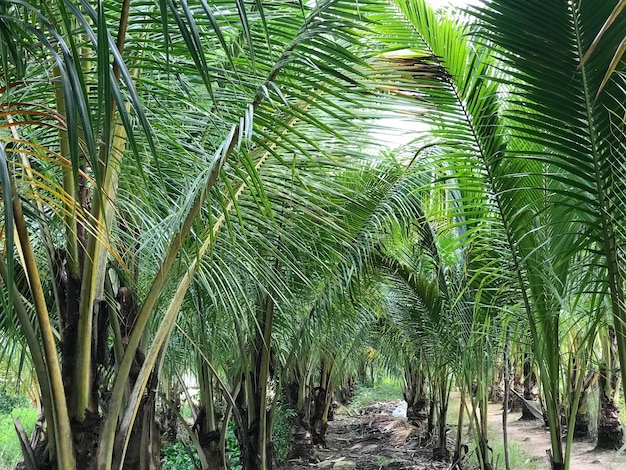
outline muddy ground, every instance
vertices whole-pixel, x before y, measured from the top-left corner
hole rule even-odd
[[[432,442],[419,437],[419,430],[407,424],[406,418],[394,418],[393,413],[399,402],[387,402],[373,405],[352,413],[338,413],[335,420],[329,423],[327,438],[327,448],[316,448],[313,460],[306,462],[298,459],[289,461],[281,466],[281,470],[350,470],[448,470],[452,468],[450,462],[438,462],[432,460]],[[532,460],[535,464],[535,468],[550,469],[545,451],[550,448],[549,433],[537,422],[527,422],[519,421],[520,413],[510,414],[508,427],[509,441],[518,443],[528,458],[523,464],[517,463],[515,470],[529,468]],[[573,449],[570,470],[626,470],[626,454],[618,455],[613,452],[595,452],[593,442],[576,442]],[[489,420],[492,433],[501,434],[502,418],[501,405],[491,405],[489,409]],[[463,467],[465,470],[476,469],[466,462]],[[503,469],[504,465],[501,457],[498,468]],[[453,442],[449,441],[449,448],[453,450]]]

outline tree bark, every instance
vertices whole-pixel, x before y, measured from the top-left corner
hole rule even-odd
[[[221,470],[224,466],[224,450],[221,444],[221,426],[224,426],[223,418],[223,414],[219,412],[215,405],[215,401],[217,397],[216,389],[211,371],[201,354],[198,358],[197,368],[199,391],[199,399],[200,405],[192,431],[196,433],[200,447],[202,453],[210,470]],[[212,352],[210,346],[205,346],[206,357],[211,360]]]
[[[590,437],[591,431],[590,425],[591,423],[588,406],[588,390],[583,390],[580,397],[574,424],[573,437],[577,439],[586,439]]]
[[[208,470],[219,470],[223,469],[224,458],[221,446],[221,435],[219,425],[209,426],[210,420],[208,416],[209,411],[203,405],[198,412],[198,416],[192,429],[196,434],[203,454],[208,465]]]
[[[437,443],[433,450],[433,457],[435,460],[446,461],[450,458],[450,453],[447,447],[447,423],[448,397],[448,383],[447,378],[444,377],[442,382],[439,386],[439,398],[438,407],[439,411],[438,422],[438,430]]]
[[[312,383],[305,383],[305,378],[300,376],[291,386],[287,394],[290,402],[297,412],[297,416],[292,431],[291,442],[292,448],[290,454],[290,458],[301,458],[308,460],[312,455],[312,450],[315,445],[326,447],[326,433],[331,415],[334,385],[331,379],[332,365],[323,360],[319,370],[319,384],[315,388]]]
[[[240,419],[236,419],[236,426],[235,433],[240,445],[242,463],[244,470],[266,470],[271,468],[273,460],[271,440],[271,413],[268,409],[267,390],[268,384],[274,374],[273,354],[271,343],[271,337],[275,305],[271,295],[260,295],[257,306],[257,327],[252,345],[253,355],[250,370],[243,371],[241,385],[235,401]]]
[[[166,400],[162,400],[161,403],[160,425],[163,432],[163,437],[170,442],[174,442],[177,440],[178,430],[178,418],[177,414],[180,414],[181,408],[181,401],[178,386],[176,385],[172,386],[169,381],[167,381],[166,390]]]
[[[428,419],[429,415],[429,403],[426,382],[426,377],[422,370],[417,366],[408,363],[405,370],[405,386],[403,392],[404,399],[407,403],[407,419],[411,424],[418,425]]]
[[[135,423],[131,432],[128,448],[122,467],[125,470],[160,470],[161,466],[160,455],[161,445],[160,430],[155,418],[156,410],[156,394],[151,392],[146,395],[142,400],[140,405]]]
[[[498,364],[495,371],[493,373],[493,380],[492,380],[488,390],[488,401],[491,403],[503,403],[505,393],[504,366],[503,364]]]
[[[101,410],[106,413],[110,393],[103,378],[113,366],[108,343],[109,337],[110,318],[109,305],[104,301],[99,301],[93,306],[93,326],[91,342],[91,390],[88,409],[84,410],[74,409],[71,425],[76,455],[77,469],[93,469],[95,464],[102,420]],[[57,249],[53,263],[54,278],[61,315],[60,321],[62,373],[66,395],[70,398],[70,403],[75,403],[73,397],[75,393],[74,380],[75,373],[78,335],[78,323],[81,289],[81,281],[73,276],[69,271],[65,253]],[[156,421],[156,387],[152,378],[153,385],[142,401],[130,439],[129,449],[123,467],[134,470],[160,469],[160,431]],[[121,286],[116,299],[120,307],[122,343],[131,334],[136,313],[136,305],[131,289]],[[136,366],[131,371],[129,382],[131,388],[143,361],[143,353],[138,349],[135,360]],[[80,411],[84,411],[84,420],[76,419]],[[41,468],[46,468],[46,464],[42,464]]]
[[[350,375],[341,386],[338,390],[337,394],[337,398],[339,402],[343,405],[348,405],[351,401],[354,395],[355,391],[355,381],[354,376]]]
[[[611,402],[602,403],[598,419],[598,426],[597,449],[607,449],[618,450],[623,446],[624,440],[624,435],[620,417],[620,410],[617,404],[611,401]]]
[[[537,384],[537,378],[534,370],[532,356],[526,352],[524,359],[523,370],[523,396],[525,400],[532,401],[538,401]],[[535,420],[536,416],[525,406],[522,406],[522,413],[521,420]]]
[[[598,418],[597,441],[597,448],[602,449],[617,449],[621,448],[624,442],[624,434],[621,422],[619,406],[615,402],[615,396],[618,390],[619,374],[617,364],[617,347],[615,330],[608,326],[608,330],[602,339],[603,350],[602,359],[600,364],[598,381],[600,400],[600,408]]]

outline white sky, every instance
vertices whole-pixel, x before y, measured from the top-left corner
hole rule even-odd
[[[476,4],[479,2],[476,0],[427,0],[428,2],[433,8],[437,8],[446,6],[461,7],[472,4]]]
[[[388,116],[377,120],[377,124],[383,127],[387,127],[387,129],[379,128],[372,132],[380,142],[387,143],[390,148],[394,148],[408,143],[417,137],[419,132],[425,131],[428,127],[415,120],[403,119],[399,119],[392,116]],[[474,5],[479,4],[482,0],[426,0],[432,8],[452,7],[461,8],[468,5]]]

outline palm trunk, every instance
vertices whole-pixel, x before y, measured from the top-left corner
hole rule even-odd
[[[433,458],[436,460],[440,460],[447,461],[449,457],[449,451],[447,447],[447,414],[449,401],[450,381],[446,370],[440,372],[440,376],[437,381],[438,404],[438,424],[437,443],[433,450]]]
[[[293,376],[286,388],[285,392],[285,396],[292,408],[296,411],[296,415],[291,432],[291,447],[289,457],[291,459],[299,458],[308,460],[311,455],[312,447],[311,422],[311,393],[308,391],[312,389],[311,379],[310,366],[307,362],[304,368],[297,364],[293,368]]]
[[[200,406],[198,414],[192,429],[196,434],[200,446],[200,450],[203,454],[209,470],[219,470],[223,468],[224,456],[222,452],[221,441],[220,417],[217,415],[214,404],[215,393],[214,388],[212,374],[203,358],[199,358],[198,367]]]
[[[238,408],[241,419],[236,420],[235,434],[240,445],[241,463],[244,470],[259,470],[260,468],[257,449],[259,429],[258,410],[258,404],[260,401],[260,396],[257,392],[257,388],[253,386],[256,381],[256,374],[249,370],[244,376],[240,390],[236,397],[236,404]],[[256,371],[258,362],[255,355],[254,366]]]
[[[493,377],[490,385],[488,391],[488,398],[489,402],[494,403],[502,403],[504,394],[504,364],[497,364],[493,372]]]
[[[313,441],[311,429],[310,405],[307,405],[305,410],[297,410],[297,414],[291,432],[291,447],[289,457],[291,459],[302,459],[306,461],[311,457],[313,448]]]
[[[311,421],[311,432],[313,445],[317,445],[326,446],[325,436],[327,428],[327,410],[326,405],[328,400],[333,398],[330,390],[331,386],[331,381],[330,379],[332,367],[326,360],[322,360],[322,364],[320,368],[320,376],[319,385],[313,391]]]
[[[254,341],[254,356],[251,370],[244,372],[242,385],[236,399],[236,404],[242,418],[236,421],[236,435],[240,445],[242,463],[244,470],[266,470],[271,468],[272,460],[270,412],[267,408],[267,387],[273,373],[273,367],[271,363],[271,338],[275,305],[271,295],[266,295],[259,303],[256,333]]]
[[[355,389],[355,379],[353,375],[349,375],[348,377],[343,378],[343,382],[337,392],[338,396],[338,401],[343,405],[348,405],[351,401],[354,395]]]
[[[160,425],[163,430],[163,437],[170,442],[174,442],[177,440],[178,432],[178,417],[181,411],[181,402],[178,383],[173,384],[167,377],[162,377],[162,381],[165,389],[165,400],[161,401]]]
[[[137,410],[137,414],[128,439],[128,444],[125,449],[124,433],[117,433],[113,464],[125,470],[159,470],[161,466],[160,458],[161,434],[157,421],[156,410],[156,395],[159,376],[159,368],[157,364],[150,373],[145,393],[141,396]],[[120,286],[116,298],[120,306],[120,333],[122,337],[122,345],[126,346],[128,339],[132,334],[137,313],[136,301],[132,292],[128,287]],[[128,381],[129,389],[133,388],[139,379],[139,375],[146,358],[145,354],[142,349],[138,348],[135,353]],[[97,454],[93,453],[92,459]]]
[[[462,441],[464,420],[465,415],[466,411],[466,386],[461,385],[460,393],[459,414],[457,424],[457,430],[455,446],[455,450],[453,458],[453,462],[460,462],[464,455],[463,451],[467,452],[467,445],[464,445]]]
[[[437,401],[435,390],[431,390],[430,395],[430,406],[428,416],[426,436],[428,437],[432,436],[434,432],[435,422],[435,416],[437,409],[438,399]]]
[[[591,421],[589,413],[588,400],[588,390],[582,390],[580,396],[575,419],[573,433],[573,437],[577,439],[586,439],[590,437],[591,429],[590,427]]]
[[[478,406],[480,415],[478,432],[479,438],[479,442],[478,444],[480,455],[481,468],[485,470],[492,470],[493,468],[490,456],[491,449],[488,444],[487,412],[488,410],[488,399],[486,391],[481,389],[485,388],[480,386],[482,393],[479,393],[478,400]]]
[[[489,392],[486,381],[487,373],[483,364],[478,376],[472,379],[471,372],[467,371],[465,376],[466,386],[472,383],[473,392],[471,396],[471,408],[466,410],[470,417],[470,427],[472,431],[477,448],[477,455],[480,468],[484,470],[492,470],[490,454],[491,449],[488,444],[487,413]]]
[[[619,374],[617,364],[617,344],[615,331],[612,327],[608,327],[608,331],[604,332],[601,339],[602,343],[602,355],[599,378],[600,409],[598,417],[597,443],[597,447],[601,449],[619,449],[623,446],[624,440],[624,434],[621,422],[619,406],[615,402],[615,397],[618,390]]]
[[[519,367],[512,367],[513,376],[511,381],[512,383],[512,388],[516,393],[510,398],[509,409],[510,412],[517,412],[523,410],[523,403],[520,397],[523,397],[524,390],[523,383],[523,374]],[[514,364],[518,362],[517,359]]]
[[[64,388],[63,376],[58,357],[56,342],[37,265],[21,203],[20,197],[14,197],[12,204],[17,238],[24,260],[25,270],[28,277],[39,329],[39,335],[41,339],[43,356],[46,366],[47,379],[40,377],[40,383],[48,383],[50,390],[51,408],[46,415],[52,416],[54,424],[54,443],[55,449],[52,454],[61,468],[73,468],[76,464],[67,398]],[[11,180],[11,188],[13,195],[17,193]]]
[[[510,470],[510,458],[508,444],[508,420],[509,400],[510,378],[509,347],[509,332],[507,331],[504,345],[503,364],[503,373],[504,385],[503,402],[502,425],[503,443],[505,462],[505,470]]]
[[[128,447],[122,467],[123,470],[160,470],[161,466],[160,456],[161,444],[161,436],[156,417],[156,384],[158,374],[153,373],[150,382],[151,382],[148,394],[142,398],[138,411],[136,420],[131,433]],[[121,445],[116,448],[121,448]]]
[[[574,334],[570,338],[568,345],[567,375],[568,379],[565,394],[567,398],[567,406],[566,415],[568,419],[567,434],[567,443],[566,450],[571,449],[571,444],[574,439],[585,439],[589,438],[591,433],[588,400],[589,389],[595,380],[595,373],[587,369],[589,354],[586,350],[592,348],[596,338],[591,337],[586,340],[587,348],[578,335]]]
[[[531,354],[525,352],[523,366],[523,396],[525,400],[532,401],[538,401],[537,384],[537,380],[533,364],[533,360]],[[522,405],[522,413],[521,420],[535,420],[536,418],[526,406]]]
[[[602,449],[607,449],[618,450],[624,445],[624,435],[623,428],[621,423],[619,406],[613,400],[602,400],[600,406],[600,410],[598,420],[598,427],[597,448]]]
[[[423,370],[418,364],[408,363],[405,369],[405,384],[403,392],[404,399],[407,403],[407,418],[410,423],[418,425],[428,419],[428,414],[429,403],[426,384],[426,376]]]

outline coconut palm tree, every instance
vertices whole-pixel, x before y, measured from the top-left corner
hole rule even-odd
[[[4,203],[6,259],[1,263],[8,304],[12,303],[39,378],[46,416],[48,449],[38,459],[56,462],[60,468],[134,465],[133,455],[125,456],[131,440],[152,436],[155,398],[145,391],[148,384],[157,380],[157,367],[198,261],[181,272],[177,263],[184,245],[200,259],[213,243],[213,230],[204,231],[196,224],[201,213],[209,220],[236,203],[240,187],[260,188],[258,171],[268,157],[281,155],[276,149],[281,140],[289,142],[293,118],[342,137],[309,112],[310,108],[334,116],[346,108],[328,96],[337,96],[336,84],[359,90],[357,65],[362,60],[352,52],[359,28],[350,9],[340,2],[328,2],[312,7],[284,4],[273,7],[202,3],[193,7],[182,1],[148,6],[129,1],[120,4],[56,2],[9,3],[2,6],[3,93],[2,180]],[[16,273],[23,268],[29,286],[18,286]],[[110,337],[115,351],[112,363],[105,350]],[[169,305],[159,303],[166,290],[173,292]],[[156,446],[151,454],[136,457],[155,460]],[[257,201],[261,208],[267,204],[261,192]],[[189,237],[192,232],[200,235],[200,244]],[[303,138],[315,149],[315,141]]]
[[[388,301],[388,317],[382,332],[392,337],[397,346],[396,355],[405,360],[405,397],[407,401],[407,418],[418,421],[428,417],[428,434],[433,432],[435,410],[437,414],[437,442],[433,449],[434,457],[438,459],[447,459],[449,455],[446,432],[446,420],[453,369],[460,361],[462,346],[465,337],[462,325],[465,314],[459,307],[464,304],[456,302],[453,288],[455,267],[449,265],[450,259],[444,260],[441,244],[446,240],[445,235],[436,240],[433,224],[427,222],[426,215],[423,211],[408,227],[398,226],[381,240],[380,252],[375,266],[385,274],[385,278],[390,290],[395,291]],[[424,198],[423,204],[426,208],[428,204]],[[430,401],[430,413],[426,405]],[[424,185],[423,176],[419,182]]]
[[[588,231],[574,247],[580,253],[590,252],[593,256],[581,256],[589,270],[598,281],[593,283],[597,292],[609,299],[613,315],[620,357],[626,359],[626,350],[623,333],[620,329],[623,324],[623,274],[620,268],[621,233],[615,221],[622,219],[620,190],[614,191],[621,183],[621,172],[615,165],[615,158],[624,146],[623,128],[614,118],[615,113],[621,113],[622,79],[618,74],[605,78],[605,71],[611,68],[617,49],[625,34],[623,22],[616,24],[612,33],[602,36],[603,49],[583,64],[582,57],[604,22],[617,7],[618,2],[605,2],[600,9],[591,8],[583,2],[560,4],[556,1],[549,14],[542,16],[543,25],[536,21],[539,10],[517,3],[495,1],[479,15],[494,33],[489,37],[505,49],[504,56],[515,72],[519,99],[523,99],[526,110],[513,116],[516,123],[523,123],[520,135],[543,146],[538,160],[556,166],[555,171],[548,173],[548,181],[566,198],[559,203],[566,207],[577,207],[576,223],[579,234]],[[531,21],[533,25],[531,32],[524,26],[526,41],[519,42],[513,26],[529,25]],[[551,53],[535,55],[531,53],[539,38]],[[546,77],[547,66],[553,69],[557,63],[563,77]],[[568,24],[568,28],[547,33],[547,24]],[[552,131],[538,133],[539,122]],[[624,64],[618,60],[614,67],[623,71]],[[515,22],[509,21],[511,14],[516,16]],[[574,144],[569,138],[578,139],[579,144]],[[562,80],[567,80],[568,86],[562,87]],[[502,37],[505,29],[509,39]]]
[[[610,305],[619,361],[626,364],[626,344],[622,256],[624,119],[623,0],[609,0],[598,5],[577,1],[492,0],[473,10],[474,20],[435,14],[422,0],[396,1],[399,13],[374,0],[358,3],[336,0],[305,4],[227,1],[97,2],[4,2],[0,7],[1,90],[0,167],[4,224],[0,275],[3,280],[3,336],[26,345],[39,382],[47,431],[36,455],[38,467],[49,461],[62,468],[158,466],[158,435],[154,426],[157,381],[171,338],[181,339],[175,323],[195,275],[204,277],[195,290],[208,314],[196,323],[213,332],[206,318],[227,318],[222,326],[235,332],[235,348],[245,359],[238,369],[213,355],[212,345],[193,342],[208,411],[216,385],[230,401],[248,468],[267,467],[271,459],[268,384],[292,374],[290,355],[303,352],[297,375],[327,361],[310,353],[314,340],[297,345],[299,331],[287,319],[323,319],[341,297],[340,286],[356,288],[375,264],[374,247],[392,225],[436,223],[429,239],[420,238],[426,261],[403,277],[422,302],[437,327],[466,294],[473,305],[469,331],[488,331],[496,314],[522,312],[528,325],[551,432],[553,469],[567,468],[569,456],[561,441],[562,395],[571,421],[577,410],[584,376],[580,365],[573,369],[571,387],[560,380],[567,368],[557,344],[567,335],[568,316],[591,297],[591,316],[598,319],[605,304]],[[354,124],[390,108],[412,112],[430,126],[429,152],[417,152],[410,162],[392,169],[366,164],[368,132]],[[450,363],[435,355],[428,373],[443,423],[452,371]],[[451,253],[463,253],[466,278],[444,273],[434,234],[453,238]],[[349,178],[363,172],[373,177],[361,179],[360,195]],[[328,367],[320,376],[326,390],[334,378]],[[217,431],[217,422],[208,420],[201,434]],[[584,352],[592,348],[592,335],[583,332]],[[386,267],[397,277],[406,266],[399,263]],[[273,357],[285,368],[274,379]],[[436,186],[445,197],[424,198]],[[439,430],[440,450],[445,450],[445,430]],[[419,214],[428,199],[427,221]],[[429,347],[443,347],[434,334]],[[583,365],[590,354],[576,357]],[[486,372],[478,363],[467,367]]]
[[[614,116],[621,115],[619,75],[598,92],[603,74],[612,58],[615,47],[624,34],[618,28],[605,38],[608,52],[595,56],[596,63],[579,66],[588,41],[595,35],[617,2],[608,2],[598,11],[583,3],[550,2],[549,15],[541,4],[495,0],[476,10],[475,42],[470,43],[456,19],[439,19],[420,1],[399,2],[400,8],[416,29],[415,54],[401,59],[404,65],[419,55],[429,55],[449,73],[438,87],[431,83],[423,92],[441,114],[432,113],[435,134],[446,156],[440,159],[441,183],[460,188],[453,213],[464,230],[459,240],[472,247],[471,258],[483,261],[476,272],[476,279],[501,278],[503,272],[516,273],[511,288],[527,315],[535,358],[538,362],[552,438],[552,461],[554,468],[567,467],[567,452],[563,452],[560,437],[560,388],[561,362],[558,350],[552,350],[546,345],[559,343],[561,337],[559,316],[566,300],[592,284],[599,294],[610,296],[616,324],[622,324],[621,275],[618,261],[619,232],[612,221],[617,220],[619,191],[606,190],[620,180],[613,160],[623,145],[623,132]],[[568,266],[575,259],[589,268],[585,284],[573,282]],[[558,62],[562,76],[549,73]],[[534,53],[540,43],[542,53]]]

